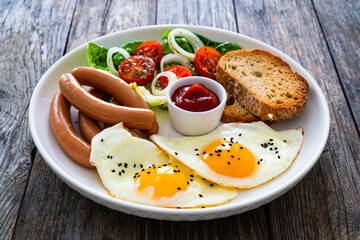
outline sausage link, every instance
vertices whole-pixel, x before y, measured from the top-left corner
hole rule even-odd
[[[102,129],[100,126],[99,122],[87,116],[81,112],[79,110],[78,117],[78,121],[80,130],[85,139],[88,143],[91,143],[91,141],[94,136],[102,131]],[[89,90],[89,93],[98,98],[104,100],[106,99],[107,95],[106,93],[100,90],[93,88]]]
[[[112,96],[124,106],[132,107],[137,108],[143,108],[150,109],[146,103],[143,98],[136,93],[126,82],[119,78],[105,71],[89,67],[77,67],[72,70],[71,73],[78,81],[82,85],[90,86],[95,88],[104,91]]]
[[[91,86],[106,92],[114,97],[122,105],[130,107],[150,109],[145,100],[132,89],[126,82],[119,78],[105,71],[89,67],[78,67],[73,69],[71,73],[79,82],[82,86],[83,85]],[[156,134],[159,130],[159,126],[157,122],[152,128],[145,131],[145,134],[148,135]]]
[[[154,135],[152,134],[157,134],[159,130],[159,127],[158,122],[155,122],[155,124],[151,129],[147,130],[142,130],[143,133],[147,136]],[[110,103],[112,103],[116,105],[120,105],[120,104],[116,99],[112,98],[110,99]],[[105,125],[106,127],[110,127],[112,125],[107,125],[109,124]]]
[[[57,92],[52,101],[50,109],[50,116],[51,126],[54,134],[58,142],[61,147],[70,158],[85,167],[92,168],[94,167],[90,163],[90,154],[91,150],[90,145],[81,138],[75,131],[71,123],[70,112],[70,104],[64,97],[61,91]]]
[[[134,108],[122,106],[119,106],[106,102],[95,97],[89,93],[83,88],[72,74],[63,74],[60,78],[59,83],[60,89],[65,98],[76,108],[87,116],[99,121],[110,124],[115,124],[123,121],[125,125],[131,128],[140,129],[151,129],[154,125],[156,121],[156,117],[154,112],[148,109]]]

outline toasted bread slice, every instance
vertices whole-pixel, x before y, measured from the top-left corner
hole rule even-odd
[[[229,93],[233,95],[238,102],[247,110],[264,121],[269,120],[281,120],[291,118],[301,113],[304,108],[308,96],[309,86],[305,79],[295,72],[280,58],[266,51],[255,49],[253,50],[239,50],[227,53],[220,60],[217,67],[217,81],[222,84]]]
[[[260,121],[260,119],[242,107],[240,103],[234,99],[234,96],[228,96],[228,99],[225,106],[221,119],[222,122],[226,123],[237,122],[248,123],[253,122]]]

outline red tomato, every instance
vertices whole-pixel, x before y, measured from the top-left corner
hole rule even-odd
[[[153,79],[155,70],[155,62],[150,58],[143,56],[138,56],[133,56],[126,59],[120,64],[118,70],[120,78],[121,78],[128,83],[136,82],[138,86],[143,86],[147,83]]]
[[[179,65],[175,65],[177,66],[172,66],[165,69],[164,72],[166,71],[170,71],[176,74],[177,78],[179,79],[185,77],[192,76],[192,75],[191,71],[187,68],[183,66]],[[167,87],[168,83],[168,78],[163,76],[159,78],[159,80],[160,84],[163,89]]]
[[[215,79],[216,68],[219,60],[221,58],[221,54],[216,50],[211,47],[206,46],[199,48],[195,54],[194,62],[194,66],[197,72],[202,76],[204,76],[210,78]]]
[[[152,40],[144,42],[138,46],[135,50],[134,55],[140,55],[145,56],[150,58],[154,61],[156,65],[159,65],[161,60],[163,56],[163,51],[160,43],[154,40]]]

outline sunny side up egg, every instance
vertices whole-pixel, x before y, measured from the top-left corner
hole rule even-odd
[[[300,150],[303,140],[302,130],[292,130],[276,131],[271,128],[262,122],[249,123],[251,124],[237,123],[223,124],[213,131],[205,135],[194,137],[185,137],[169,138],[158,135],[152,135],[151,140],[168,153],[208,180],[223,186],[234,187],[242,189],[247,189],[255,187],[267,182],[278,176],[286,170],[297,156]]]
[[[224,203],[229,201],[237,196],[237,192],[235,188],[226,188],[207,181],[198,176],[190,169],[175,159],[172,159],[152,142],[132,135],[125,129],[122,123],[104,130],[92,139],[90,160],[91,164],[95,166],[97,170],[103,185],[108,191],[111,196],[124,200],[146,205],[166,207],[179,207],[184,208],[210,206]]]

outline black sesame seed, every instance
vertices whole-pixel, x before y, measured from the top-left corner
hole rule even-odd
[[[167,166],[167,164],[163,164],[163,166]]]
[[[229,146],[232,146],[231,142],[230,144],[229,142]]]
[[[221,156],[221,154],[217,154],[217,156]]]
[[[194,151],[198,151],[198,148],[195,148]]]
[[[269,141],[273,141],[273,139],[269,139]]]
[[[134,164],[134,168],[136,168],[136,164]]]
[[[274,149],[277,150],[279,148],[275,147]]]
[[[198,152],[196,155],[197,156],[199,156]]]
[[[238,157],[238,160],[240,160],[240,157]]]
[[[230,152],[230,150],[227,150],[227,152]]]
[[[243,149],[243,147],[240,147],[240,149]]]
[[[127,168],[128,164],[126,163],[124,163],[124,167]]]
[[[152,173],[150,172],[150,171],[146,173],[148,174]]]
[[[107,155],[108,160],[110,157],[110,155]]]
[[[111,172],[115,172],[115,170],[111,170]]]
[[[278,152],[279,151],[274,152],[277,154]]]
[[[119,167],[122,166],[122,163],[119,163],[118,165]]]
[[[203,205],[201,208],[205,208]]]
[[[260,165],[260,161],[257,161],[257,164]]]
[[[140,164],[140,168],[143,168],[143,166],[144,165]]]
[[[121,172],[119,172],[120,177],[121,176]]]
[[[177,151],[176,153],[175,151],[175,155],[178,155]]]
[[[156,165],[154,164],[150,165],[153,167]]]
[[[142,169],[141,172],[145,171],[145,169]]]
[[[260,161],[263,161],[263,159],[260,159]]]
[[[174,166],[178,168],[178,166],[176,165]]]
[[[194,176],[195,175],[191,175],[189,176],[193,178]]]
[[[280,159],[280,156],[278,154],[278,159]]]
[[[114,158],[112,157],[114,156],[110,156],[110,159]]]
[[[283,140],[283,142],[286,142],[286,140]]]
[[[228,165],[230,165],[230,162],[227,162]]]
[[[203,154],[206,154],[206,151],[204,151]]]
[[[234,155],[231,155],[231,158],[234,158]]]
[[[272,151],[274,149],[270,148],[269,150]]]
[[[189,185],[189,181],[187,181],[187,185]]]
[[[209,156],[213,156],[214,155],[210,153]]]
[[[181,190],[181,188],[179,187],[176,189]]]
[[[203,195],[201,194],[199,194],[199,197],[203,197]]]
[[[239,134],[239,136],[242,136],[242,134]]]
[[[181,209],[181,207],[177,207],[177,209]]]
[[[125,171],[123,170],[120,172],[125,173]]]
[[[101,143],[102,142],[105,140],[101,139]]]
[[[211,183],[210,185],[212,188],[213,184],[213,183]]]
[[[193,181],[193,179],[190,179],[190,181]]]
[[[225,146],[225,144],[220,144],[223,146]]]

